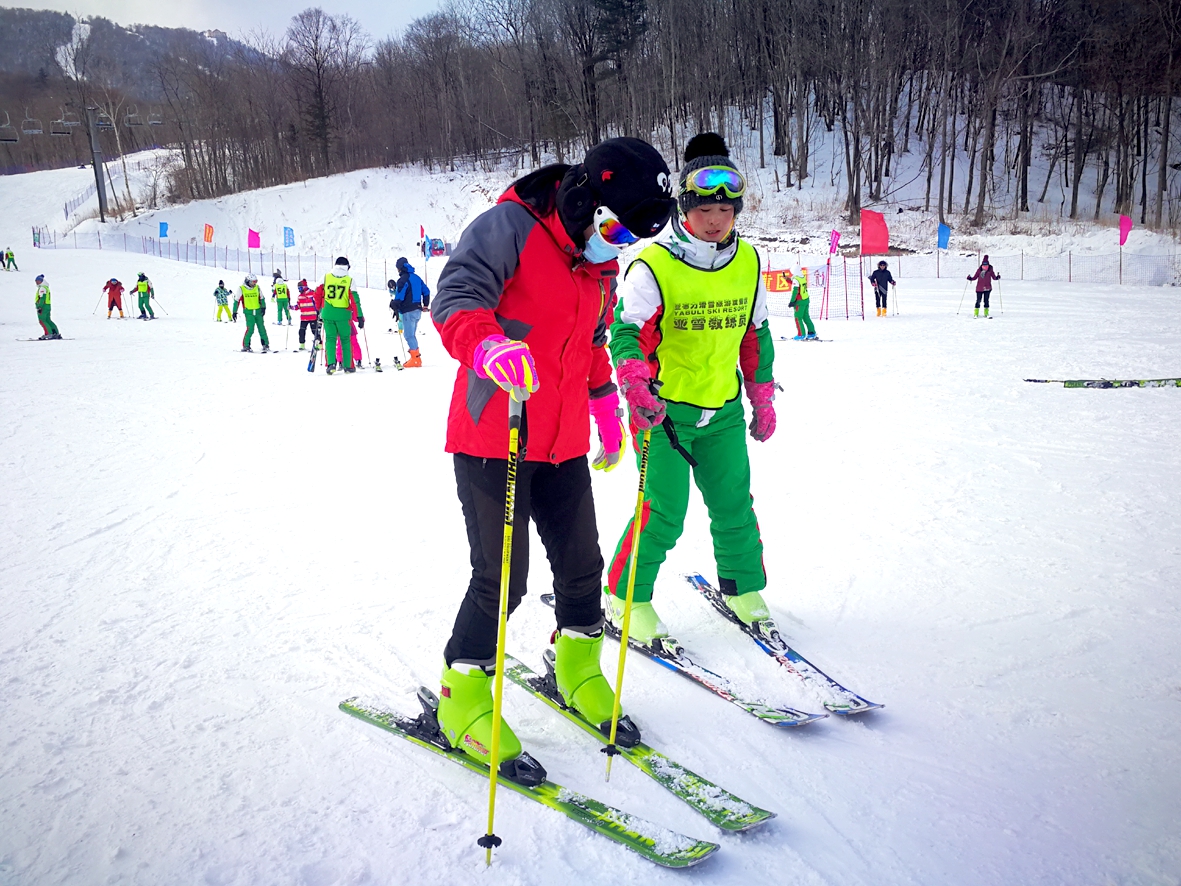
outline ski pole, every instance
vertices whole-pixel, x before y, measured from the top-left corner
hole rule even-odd
[[[1004,313],[1003,306],[1003,297],[999,283],[999,278],[998,280],[997,291],[998,299],[1000,310],[1002,314]]]
[[[403,360],[407,360],[407,353],[404,340],[403,332],[401,326],[401,322],[399,318],[399,326],[397,334],[398,334],[401,349],[403,353]]]
[[[157,301],[157,306],[159,306],[166,316],[169,315],[167,311],[160,302],[158,298],[156,298],[154,294],[150,297]]]
[[[894,286],[894,296],[895,304],[894,315],[897,316],[899,312],[898,307],[898,294],[897,283]]]
[[[515,388],[510,392],[509,407],[509,432],[505,507],[499,601],[496,659],[493,694],[493,717],[489,763],[490,783],[487,833],[476,842],[486,850],[486,865],[490,867],[493,848],[501,844],[501,839],[494,834],[494,821],[501,725],[504,663],[509,594],[517,470],[524,399],[529,398],[528,388]]]
[[[373,355],[368,342],[367,336],[367,332],[362,326],[362,331],[365,342],[365,351],[370,354],[371,365],[374,360]]]
[[[290,322],[287,327],[285,338],[285,343],[284,352],[288,349],[290,333]]]
[[[606,777],[609,782],[613,757],[619,753],[615,743],[619,718],[621,714],[621,703],[620,699],[622,690],[637,567],[648,459],[651,431],[649,427],[642,436],[637,502],[633,519],[631,543],[632,548],[620,641],[620,652],[618,661],[615,694],[608,745],[603,751],[607,754]]]
[[[101,294],[98,302],[95,307],[94,311],[92,311],[92,316],[96,313],[98,308],[101,303],[103,296],[105,293]]]
[[[970,280],[965,283],[964,288],[962,292],[960,305],[957,309],[957,315],[959,315],[962,304],[967,292]]]

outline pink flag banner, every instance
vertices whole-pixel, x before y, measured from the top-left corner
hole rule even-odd
[[[1121,247],[1125,245],[1128,237],[1133,227],[1133,221],[1129,216],[1121,214],[1119,228],[1119,244]]]
[[[838,231],[832,229],[830,236],[830,255],[835,254],[838,250],[840,235]]]
[[[868,255],[884,254],[888,252],[888,230],[883,213],[862,209],[860,213],[861,227],[861,255]]]

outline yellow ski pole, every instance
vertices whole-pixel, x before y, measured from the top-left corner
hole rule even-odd
[[[608,746],[603,750],[607,754],[606,777],[609,782],[613,757],[619,753],[615,743],[621,711],[621,697],[630,625],[630,618],[633,604],[643,508],[651,430],[646,429],[642,438],[638,489],[636,507],[633,519],[631,543],[632,548],[621,633],[614,702]]]
[[[524,400],[529,396],[528,388],[517,388],[509,394],[509,440],[500,586],[496,660],[493,693],[493,717],[489,768],[490,774],[488,820],[487,833],[476,842],[486,850],[486,865],[491,866],[492,850],[503,842],[494,832],[494,822],[500,741],[506,630],[507,624],[515,500],[520,432]]]

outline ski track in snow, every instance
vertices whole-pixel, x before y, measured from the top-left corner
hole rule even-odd
[[[304,353],[238,354],[243,324],[214,324],[216,280],[238,274],[112,253],[17,250],[22,272],[0,275],[3,533],[0,543],[0,883],[442,883],[482,876],[497,884],[683,882],[596,835],[505,790],[499,793],[496,831],[505,839],[488,873],[475,840],[485,830],[486,784],[339,711],[336,704],[356,693],[416,714],[415,686],[437,683],[443,644],[467,582],[466,537],[442,440],[454,369],[430,324],[422,325],[423,370],[309,376]],[[776,877],[800,884],[1177,884],[1181,865],[1181,668],[1176,655],[1181,629],[1180,393],[1176,389],[1076,390],[1022,383],[1023,377],[1162,377],[1181,371],[1181,303],[1176,290],[1002,282],[1005,312],[989,322],[956,310],[961,284],[926,280],[899,287],[899,317],[821,321],[827,350],[777,341],[779,431],[767,445],[751,443],[755,504],[766,545],[767,599],[792,645],[837,680],[887,708],[856,720],[829,719],[799,730],[775,730],[637,655],[629,658],[624,705],[659,751],[779,817],[751,834],[723,835],[633,768],[620,764],[605,784],[599,742],[508,686],[506,716],[557,782],[683,834],[722,842],[722,851],[687,876],[719,885]],[[818,699],[716,615],[680,574],[714,574],[705,509],[695,493],[685,533],[662,573],[655,598],[663,618],[699,661],[767,700],[817,710]],[[530,595],[509,624],[509,649],[536,668],[552,627],[547,561],[533,533]],[[112,273],[127,282],[141,268],[150,275],[169,315],[149,324],[88,313]],[[609,556],[634,506],[636,469],[594,476],[602,547]],[[34,273],[47,273],[65,342],[16,342],[35,334]],[[380,292],[364,292],[369,343],[386,364],[397,351]],[[288,331],[270,323],[272,344],[283,348]],[[604,670],[614,675],[616,646],[608,643]]]

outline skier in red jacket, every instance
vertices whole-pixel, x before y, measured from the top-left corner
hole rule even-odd
[[[124,290],[123,284],[115,278],[111,278],[103,287],[103,292],[108,295],[108,320],[112,315],[112,311],[117,307],[120,314],[120,318],[124,318],[121,296]]]
[[[512,612],[524,597],[529,559],[529,518],[535,521],[553,570],[557,629],[552,637],[555,680],[565,702],[592,723],[609,728],[615,697],[598,664],[603,643],[602,582],[604,565],[599,546],[587,454],[593,413],[603,449],[594,467],[613,468],[623,448],[622,412],[605,345],[621,247],[661,230],[675,207],[667,165],[653,147],[637,138],[615,138],[593,147],[579,165],[554,164],[522,177],[466,229],[439,280],[431,316],[448,351],[459,363],[448,420],[446,451],[451,452],[471,551],[472,575],[447,645],[437,718],[450,744],[499,767],[504,775],[525,784],[538,784],[545,772],[502,721],[498,761],[489,761],[493,720],[491,687],[496,658],[509,431],[509,397],[525,400],[521,454],[517,473],[508,611]],[[637,742],[639,730],[625,717],[619,724],[620,744]]]

